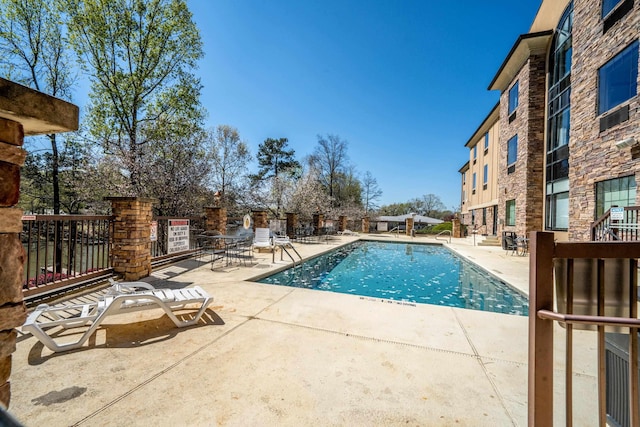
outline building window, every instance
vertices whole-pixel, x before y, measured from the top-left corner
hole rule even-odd
[[[473,148],[473,164],[477,163],[476,162],[477,156],[477,146],[476,144]]]
[[[517,80],[516,82],[509,91],[508,108],[508,114],[511,115],[515,110],[518,106],[518,95],[519,83]]]
[[[550,230],[568,230],[568,185],[569,163],[570,111],[572,47],[573,2],[570,2],[559,22],[552,44],[552,48],[550,56],[550,72],[548,96],[548,125],[546,155],[546,195],[545,229]]]
[[[485,151],[488,150],[489,146],[489,132],[485,133],[484,142],[484,149]]]
[[[488,164],[485,164],[483,168],[483,190],[485,190],[487,189],[488,179]]]
[[[513,167],[517,160],[518,139],[517,134],[510,139],[508,141],[507,165],[509,169],[508,173],[512,173],[515,167],[511,168]]]
[[[472,175],[472,194],[475,194],[476,186],[476,175],[475,171]]]
[[[638,61],[638,40],[630,45],[600,68],[598,72],[598,114],[602,114],[606,112],[633,97],[637,95]]]
[[[482,212],[482,225],[485,226],[487,225],[487,208],[485,207]]]
[[[510,200],[506,201],[506,225],[509,226],[515,226],[515,215],[516,211],[515,206],[515,199]]]
[[[546,229],[549,230],[564,231],[568,230],[569,222],[569,179],[563,179],[551,183],[547,183],[546,196],[546,203],[547,207],[546,212]]]
[[[622,0],[603,0],[602,3],[602,16],[603,18],[609,14]]]
[[[615,206],[623,207],[636,205],[636,187],[635,176],[630,176],[603,181],[596,183],[596,208],[595,217],[596,219],[603,215],[610,207]]]

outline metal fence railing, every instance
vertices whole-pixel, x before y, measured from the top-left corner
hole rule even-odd
[[[162,216],[154,218],[156,233],[155,240],[152,239],[151,246],[151,252],[152,262],[160,260],[164,258],[170,258],[174,256],[187,255],[198,250],[197,243],[197,236],[201,234],[206,228],[206,218],[201,216],[199,217],[190,217],[182,218]],[[173,247],[175,236],[172,235],[172,229],[170,229],[170,221],[188,221],[188,242],[187,249],[174,252]]]
[[[23,217],[23,229],[20,238],[26,253],[23,280],[23,294],[29,296],[72,285],[77,282],[84,281],[111,273],[110,252],[111,248],[110,237],[112,233],[113,220],[111,216],[59,215],[35,215]]]

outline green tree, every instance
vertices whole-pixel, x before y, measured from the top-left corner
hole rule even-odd
[[[171,126],[181,121],[202,121],[203,114],[199,101],[201,85],[192,72],[203,53],[200,35],[184,0],[63,0],[69,17],[70,40],[80,59],[82,68],[88,73],[91,86],[88,123],[91,134],[102,146],[105,152],[119,156],[128,172],[132,193],[142,194],[144,180],[141,174],[144,147],[150,140],[143,137],[150,128],[150,124],[162,118],[164,124]],[[176,139],[185,137],[178,133]]]
[[[67,44],[64,38],[59,2],[48,0],[0,0],[0,59],[0,72],[10,79],[52,96],[68,100],[75,78],[69,70],[73,68],[66,48]],[[47,155],[32,160],[32,164],[38,164],[49,172],[44,174],[50,183],[51,191],[44,191],[51,197],[39,196],[40,201],[50,199],[47,205],[53,208],[55,215],[61,212],[61,195],[60,180],[61,152],[58,139],[54,133],[47,136],[51,150]]]
[[[295,150],[287,148],[288,138],[283,138],[275,139],[269,138],[259,145],[257,157],[259,168],[258,173],[250,176],[254,185],[259,185],[269,183],[271,197],[275,200],[276,207],[275,214],[281,215],[282,200],[285,183],[281,181],[297,176],[302,166],[295,158]]]

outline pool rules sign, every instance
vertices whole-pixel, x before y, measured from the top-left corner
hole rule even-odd
[[[167,253],[170,254],[181,252],[189,250],[189,219],[168,219],[168,236]]]

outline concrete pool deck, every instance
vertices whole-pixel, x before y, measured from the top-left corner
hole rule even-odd
[[[162,287],[201,286],[216,298],[198,326],[178,330],[160,309],[112,317],[100,329],[84,348],[54,355],[30,335],[20,335],[13,359],[11,413],[26,426],[113,425],[142,426],[184,425],[189,426],[411,425],[522,426],[527,424],[527,317],[498,314],[422,304],[410,304],[349,295],[248,282],[248,278],[283,267],[284,261],[271,262],[271,254],[261,253],[255,266],[213,270],[206,264],[188,261],[155,271],[148,281]],[[595,385],[595,335],[575,331],[574,340],[575,351],[574,372],[574,425],[588,426],[596,424]],[[528,257],[509,256],[501,248],[474,246],[471,239],[461,239],[446,245],[515,287],[528,291]],[[357,238],[338,237],[325,244],[295,244],[305,258]],[[564,332],[558,327],[556,346],[556,384],[562,383]],[[557,393],[556,418],[561,423],[563,393]],[[427,238],[383,237],[387,240],[436,242]]]

